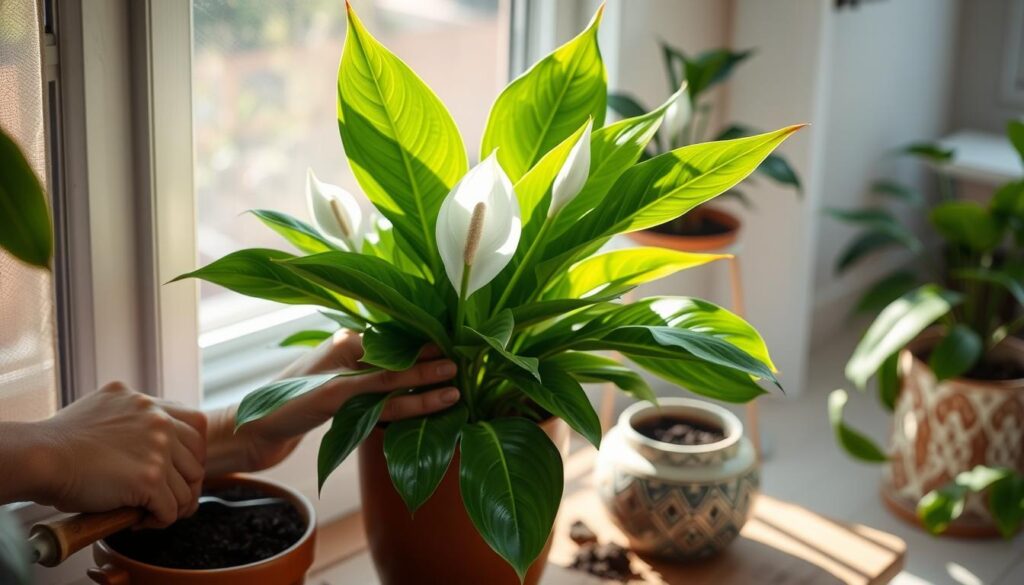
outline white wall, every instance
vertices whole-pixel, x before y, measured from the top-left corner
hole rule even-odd
[[[1024,111],[1024,103],[1011,101],[1003,92],[1004,72],[1008,64],[1007,46],[1011,26],[1021,26],[1020,21],[1014,22],[1013,17],[1017,15],[1013,5],[1020,0],[987,0],[963,2],[958,16],[959,26],[957,73],[957,82],[954,86],[953,107],[953,128],[982,130],[999,134],[1003,132],[1007,120],[1021,115]]]
[[[827,137],[822,159],[822,192],[814,199],[819,211],[827,207],[854,207],[871,200],[866,192],[873,179],[887,174],[927,190],[933,188],[919,165],[910,160],[894,160],[888,151],[911,141],[937,139],[948,131],[957,35],[956,26],[960,3],[956,0],[903,0],[863,3],[859,8],[832,12],[828,53],[828,91],[824,98],[824,132]],[[832,270],[836,259],[854,232],[846,226],[819,216],[821,224],[814,247],[816,254],[814,278],[816,338],[825,338],[842,327],[850,306],[864,286],[902,260],[889,254],[837,278]]]

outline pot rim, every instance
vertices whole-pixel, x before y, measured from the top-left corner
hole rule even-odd
[[[316,514],[312,503],[303,495],[293,488],[278,482],[247,474],[232,474],[211,479],[210,483],[215,484],[268,486],[284,493],[285,497],[307,518],[306,530],[298,540],[286,549],[270,557],[256,562],[215,569],[186,569],[167,567],[145,563],[122,554],[108,545],[105,540],[99,540],[95,544],[114,560],[114,564],[130,571],[134,569],[150,570],[155,568],[170,576],[218,575],[237,571],[243,569],[247,570],[272,563],[292,553],[309,540],[315,531],[316,525]]]
[[[917,354],[918,351],[931,348],[936,344],[941,336],[941,327],[933,326],[928,328],[905,346],[899,351],[908,353],[912,362],[918,367],[925,369],[934,376],[934,373],[927,362],[923,361]],[[997,390],[1012,391],[1020,391],[1024,386],[1024,377],[1005,380],[981,380],[959,376],[942,381],[957,383],[961,385]],[[1024,355],[1024,341],[1009,335],[994,348],[1004,348],[1013,353]]]
[[[737,416],[727,409],[719,405],[692,398],[669,397],[658,399],[658,405],[643,401],[635,403],[625,409],[618,419],[618,425],[627,440],[664,452],[682,454],[707,454],[730,448],[740,441],[744,432],[743,425]],[[696,412],[717,419],[726,435],[722,440],[701,445],[679,445],[655,440],[644,435],[635,429],[632,422],[641,416],[652,414],[662,415],[675,412],[680,413]]]

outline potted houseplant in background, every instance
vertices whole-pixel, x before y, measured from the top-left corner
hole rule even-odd
[[[654,111],[605,126],[606,76],[597,42],[600,9],[587,29],[508,85],[495,102],[484,133],[479,164],[469,169],[465,146],[445,106],[403,62],[374,39],[349,7],[348,31],[338,73],[338,120],[342,143],[357,181],[385,221],[367,222],[366,238],[357,243],[353,210],[338,190],[313,184],[315,226],[273,211],[254,213],[298,249],[301,255],[263,248],[238,251],[189,274],[244,294],[285,303],[321,305],[362,331],[365,369],[339,375],[408,368],[428,343],[457,362],[461,400],[446,412],[383,426],[377,422],[387,397],[373,394],[351,399],[338,411],[321,445],[318,466],[321,483],[359,444],[363,505],[371,550],[383,583],[436,582],[536,583],[564,484],[558,443],[567,424],[596,446],[602,428],[580,382],[607,381],[640,398],[654,400],[640,375],[593,351],[616,350],[652,372],[698,393],[735,402],[750,401],[764,392],[755,380],[776,381],[764,342],[748,323],[721,308],[683,298],[655,298],[624,305],[612,301],[643,282],[722,257],[648,248],[597,253],[614,235],[643,229],[674,219],[744,179],[798,126],[747,138],[681,147],[636,164],[673,100]],[[283,380],[255,390],[241,403],[236,424],[244,425],[334,378],[334,374]]]
[[[997,190],[988,206],[950,198],[932,206],[927,218],[942,242],[942,264],[927,275],[907,273],[909,291],[900,295],[890,276],[871,289],[859,306],[873,308],[881,299],[893,296],[864,335],[845,368],[847,377],[860,389],[875,376],[880,402],[894,414],[888,454],[844,423],[841,415],[848,396],[840,389],[831,394],[828,412],[840,444],[853,456],[864,461],[889,464],[882,489],[885,503],[900,516],[921,521],[930,528],[963,535],[1012,534],[1020,522],[1020,472],[1024,471],[1024,343],[1015,336],[1024,325],[1021,309],[1024,297],[1024,181],[1014,181]],[[895,219],[876,209],[845,213],[844,217],[868,224],[868,231],[894,225]],[[1010,122],[1008,135],[1024,157],[1024,123]],[[989,497],[995,503],[990,512],[980,492],[998,483]],[[1004,503],[1016,493],[1016,507]],[[922,285],[917,279],[924,276],[932,280]]]
[[[705,100],[710,89],[729,79],[735,67],[753,55],[753,50],[734,52],[728,49],[712,49],[690,58],[681,50],[661,42],[662,56],[670,92],[675,92],[665,114],[665,122],[642,156],[650,157],[707,139],[713,112],[713,105]],[[741,224],[737,217],[718,206],[700,205],[687,215],[629,234],[637,243],[688,251],[709,251],[725,249],[737,240]],[[766,157],[756,169],[757,173],[777,183],[801,191],[800,178],[783,156],[774,153]],[[612,93],[608,99],[608,106],[622,117],[633,117],[651,111],[628,93]],[[733,122],[714,134],[714,140],[727,140],[755,134],[755,130],[743,124]],[[735,198],[746,206],[751,205],[743,192],[733,186],[722,195]]]

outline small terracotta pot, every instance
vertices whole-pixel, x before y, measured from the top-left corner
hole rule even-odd
[[[627,234],[631,239],[639,244],[647,246],[654,246],[681,251],[692,252],[707,252],[724,250],[735,243],[739,234],[741,223],[735,216],[725,211],[708,207],[701,207],[690,212],[691,214],[711,218],[716,222],[729,228],[725,233],[710,235],[679,235],[657,232],[649,229],[634,232]]]
[[[494,552],[479,535],[465,511],[459,488],[459,452],[455,454],[446,474],[431,498],[412,515],[393,486],[383,452],[384,429],[378,426],[359,449],[359,470],[364,522],[370,551],[382,585],[438,584],[451,585],[521,585],[518,576],[508,563]],[[550,419],[540,426],[566,456],[568,446],[568,426],[559,419]],[[537,585],[544,569],[551,544],[551,538],[529,570],[523,583],[527,585]]]
[[[627,536],[634,551],[675,560],[690,561],[709,557],[720,552],[736,538],[748,518],[751,505],[759,487],[759,467],[754,449],[738,417],[723,407],[699,400],[684,398],[661,398],[657,406],[644,402],[635,403],[623,412],[616,426],[603,438],[594,473],[597,489],[613,520]],[[635,425],[646,418],[671,415],[720,427],[726,435],[721,441],[703,445],[677,445],[654,440],[637,431]]]
[[[937,381],[929,365],[917,357],[936,345],[941,338],[941,331],[933,329],[925,332],[901,352],[899,359],[902,383],[894,410],[890,444],[890,463],[884,477],[882,493],[884,501],[892,511],[909,522],[919,524],[916,509],[919,500],[930,491],[946,484],[958,474],[980,465],[1011,468],[1024,473],[1024,379],[1001,381],[984,381],[961,378]],[[984,494],[969,494],[962,515],[951,523],[945,534],[956,536],[999,536],[998,531],[988,511]],[[994,355],[1024,364],[1024,342],[1011,336],[993,350]]]
[[[287,499],[296,507],[307,523],[307,528],[300,540],[286,550],[268,559],[242,566],[211,570],[190,570],[167,568],[142,563],[122,555],[109,547],[104,540],[93,545],[93,557],[98,568],[89,569],[88,576],[99,585],[237,585],[241,584],[262,585],[302,585],[305,581],[305,576],[313,562],[316,531],[316,521],[314,507],[302,494],[286,486],[261,478],[241,474],[208,480],[205,486],[216,489],[239,485],[251,486],[270,495]]]

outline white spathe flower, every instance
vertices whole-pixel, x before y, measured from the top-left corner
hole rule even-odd
[[[448,277],[456,291],[461,291],[464,270],[469,270],[468,280],[465,292],[466,297],[487,284],[500,273],[512,258],[518,245],[521,233],[520,208],[511,182],[493,154],[469,170],[446,197],[439,211],[436,224],[436,238],[439,252]]]
[[[362,212],[355,197],[343,188],[319,180],[311,168],[307,171],[306,192],[308,208],[315,226],[322,234],[340,243],[349,251],[359,251],[362,240]]]
[[[683,132],[692,115],[692,105],[690,99],[686,81],[684,81],[680,89],[674,96],[665,113],[664,120],[665,129],[671,146],[680,143]]]
[[[588,120],[585,130],[571,149],[565,162],[553,181],[551,201],[548,212],[549,217],[558,212],[574,198],[579,194],[588,179],[591,159],[591,142],[592,120]]]

